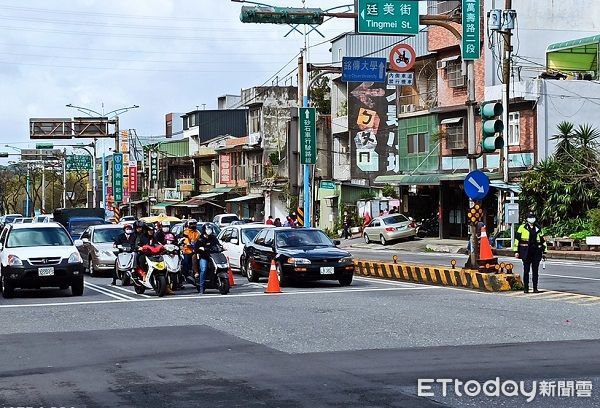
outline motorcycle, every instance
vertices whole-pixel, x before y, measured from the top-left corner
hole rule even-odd
[[[138,265],[134,273],[131,274],[131,279],[133,282],[136,294],[143,294],[146,289],[153,289],[159,297],[163,297],[167,291],[167,267],[163,254],[165,248],[161,245],[155,247],[146,245],[139,249],[139,252],[144,255],[146,267],[145,269]]]
[[[215,289],[219,290],[220,294],[224,295],[228,294],[230,290],[229,277],[228,273],[229,269],[229,264],[227,258],[223,253],[224,249],[221,245],[215,245],[208,250],[210,258],[207,267],[205,279],[205,289]],[[199,278],[195,278],[195,283],[198,293],[201,291]],[[195,263],[198,267],[198,273],[199,271],[199,262],[196,256]]]
[[[117,255],[115,264],[116,274],[117,278],[122,281],[122,286],[127,286],[131,285],[131,278],[133,270],[133,266],[135,257],[135,254],[131,246],[127,245],[118,245],[116,249]]]

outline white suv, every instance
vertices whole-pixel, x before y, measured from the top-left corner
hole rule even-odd
[[[0,236],[0,270],[2,294],[5,299],[13,297],[15,289],[20,288],[38,289],[44,287],[58,287],[66,290],[70,285],[73,296],[81,296],[84,290],[83,267],[81,256],[65,228],[58,223],[50,222],[48,223],[26,224],[11,224],[4,228]]]

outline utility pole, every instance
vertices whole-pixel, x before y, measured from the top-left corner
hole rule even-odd
[[[511,65],[512,44],[511,46],[512,28],[514,21],[514,17],[512,7],[512,0],[505,0],[505,9],[503,13],[502,35],[503,39],[502,81],[503,83],[502,94],[503,116],[503,121],[506,131],[506,135],[503,150],[503,182],[509,183],[509,145],[508,141],[509,117],[509,112]]]

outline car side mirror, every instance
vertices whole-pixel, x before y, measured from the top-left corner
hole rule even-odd
[[[234,245],[238,245],[239,244],[239,240],[236,238],[231,238],[229,242]]]
[[[78,247],[83,245],[84,244],[84,240],[79,239],[74,241],[74,245]],[[88,241],[89,243],[89,240]]]
[[[341,245],[341,241],[339,240],[333,240],[334,245],[337,246]]]

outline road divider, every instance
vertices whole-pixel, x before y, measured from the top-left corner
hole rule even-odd
[[[426,284],[460,287],[468,288],[491,292],[511,291],[515,287],[522,287],[522,282],[519,275],[508,273],[483,273],[476,270],[465,269],[435,265],[410,264],[402,263],[390,263],[379,261],[355,260],[355,274],[365,276]]]

